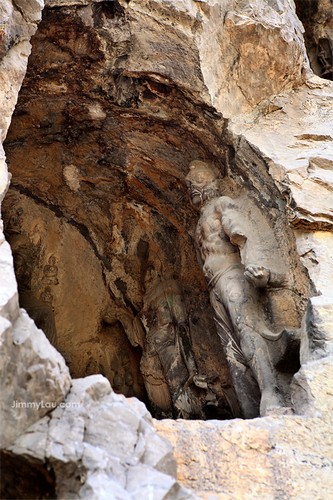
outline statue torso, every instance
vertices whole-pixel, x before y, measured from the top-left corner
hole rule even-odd
[[[221,213],[217,208],[217,202],[216,198],[206,203],[202,210],[196,232],[196,237],[202,259],[204,263],[204,270],[206,277],[211,279],[216,272],[223,273],[236,264],[240,264],[240,258],[237,246],[232,245],[228,237],[223,230],[221,218]]]

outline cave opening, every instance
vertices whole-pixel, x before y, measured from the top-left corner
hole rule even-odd
[[[332,7],[331,2],[321,2],[318,0],[296,0],[295,2],[297,15],[303,24],[305,30],[304,39],[311,68],[316,75],[329,80],[333,80],[333,49],[332,26]]]
[[[142,399],[155,418],[226,419],[259,416],[260,393],[253,378],[250,409],[247,414],[237,394],[229,368],[225,346],[217,331],[207,285],[194,244],[194,234],[198,216],[191,206],[185,180],[191,161],[202,158],[215,164],[225,177],[224,187],[229,196],[237,196],[245,189],[268,214],[287,257],[296,263],[296,252],[277,201],[280,196],[268,175],[265,161],[245,144],[241,153],[235,151],[224,135],[224,120],[215,111],[194,98],[189,91],[158,75],[129,69],[132,46],[124,12],[121,8],[106,10],[103,3],[60,9],[51,3],[44,9],[42,22],[32,41],[32,54],[8,135],[4,146],[12,179],[3,207],[6,236],[12,248],[21,304],[64,357],[74,378],[99,373],[107,377],[116,392]],[[295,263],[293,267],[294,287],[275,296],[276,302],[284,301],[285,314],[277,320],[282,324],[287,313],[291,331],[298,329],[305,302],[304,277]],[[288,353],[279,358],[280,380],[285,387],[299,367],[298,340],[293,337]],[[234,378],[248,370],[240,362]]]

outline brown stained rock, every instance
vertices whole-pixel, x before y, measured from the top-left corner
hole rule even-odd
[[[127,337],[131,339],[134,319],[144,310],[145,279],[148,268],[154,268],[163,280],[176,279],[182,284],[187,322],[191,322],[198,303],[202,304],[203,316],[200,321],[208,331],[207,338],[214,338],[215,326],[207,311],[208,299],[189,229],[194,218],[186,197],[184,177],[190,160],[198,156],[214,155],[219,165],[227,153],[217,134],[218,117],[211,119],[201,112],[203,104],[185,99],[176,81],[162,80],[147,72],[130,73],[122,68],[123,57],[135,55],[130,32],[131,18],[112,4],[94,4],[87,6],[75,6],[69,10],[46,9],[35,40],[30,69],[22,93],[22,106],[18,125],[7,144],[14,181],[4,209],[8,235],[17,257],[16,264],[21,289],[21,301],[38,323],[41,309],[50,317],[48,325],[42,325],[66,358],[73,376],[103,372],[117,389],[128,395],[146,396],[137,367],[141,348],[131,349]],[[229,407],[225,394],[230,388],[227,370],[218,341],[204,342],[198,328],[193,325],[193,350],[198,358],[198,369],[211,380],[223,411]],[[45,276],[50,259],[55,259],[58,276]],[[33,262],[31,277],[22,271],[21,259]],[[27,215],[22,225],[19,215],[10,213],[14,204]],[[22,172],[19,165],[31,165]]]
[[[282,317],[298,325],[303,315],[308,295],[308,278],[300,263],[289,222],[297,228],[298,251],[317,291],[324,296],[312,299],[308,315],[308,332],[303,331],[302,362],[331,352],[331,239],[327,230],[331,227],[331,208],[327,201],[331,192],[329,110],[331,90],[322,80],[310,79],[300,88],[308,69],[299,21],[289,1],[256,2],[201,0],[93,2],[86,0],[50,0],[34,42],[29,69],[5,147],[14,181],[4,204],[6,231],[14,252],[21,301],[64,355],[75,375],[103,372],[120,392],[146,397],[138,363],[151,327],[170,325],[170,307],[164,324],[155,320],[165,300],[152,300],[148,270],[155,270],[158,283],[174,281],[180,284],[186,319],[171,326],[190,330],[190,345],[198,371],[197,383],[208,387],[218,411],[204,416],[225,418],[238,412],[222,348],[212,317],[207,290],[194,247],[195,214],[189,207],[184,178],[193,159],[211,161],[226,176],[225,195],[236,197],[245,192],[265,215],[290,267],[291,283],[288,300],[277,293],[275,305],[282,306]],[[89,387],[91,377],[75,384],[65,403],[85,400],[82,413],[60,408],[40,420],[44,413],[26,412],[5,437],[11,439],[35,421],[31,428],[19,436],[12,451],[6,453],[10,497],[26,494],[34,480],[42,485],[33,494],[73,495],[97,499],[112,492],[122,498],[147,498],[153,488],[157,498],[191,498],[172,477],[175,465],[169,448],[152,431],[143,405],[134,399],[127,402],[112,393],[106,380]],[[331,358],[304,365],[293,382],[293,406],[302,416],[216,422],[156,422],[160,431],[168,434],[175,447],[180,480],[196,490],[200,496],[280,498],[328,496],[332,490],[331,389]],[[20,395],[63,400],[70,380],[62,359],[32,326],[31,347],[22,358],[9,354],[18,347],[9,341],[12,323],[19,315],[10,253],[5,243],[0,246],[1,270],[7,269],[8,286],[1,280],[1,310],[9,372]],[[0,14],[9,9],[0,34],[0,52],[5,58],[0,70],[4,122],[1,126],[6,130],[25,68],[30,38],[40,9],[39,1],[17,2],[14,16],[11,2],[1,3]],[[185,381],[193,362],[179,354],[178,377],[170,378],[166,359],[157,366],[168,397],[175,395],[174,386]],[[27,333],[30,321],[25,315],[17,329],[18,341]],[[2,155],[0,189],[2,198],[8,181]],[[12,380],[5,380],[6,405],[12,396]],[[36,370],[32,354],[45,355]],[[19,43],[7,50],[17,31]],[[29,29],[21,21],[19,11],[23,9]],[[13,458],[15,452],[19,474],[12,466]],[[322,351],[312,352],[317,342]],[[17,489],[11,487],[18,476]]]
[[[201,58],[207,31],[222,10],[212,5],[194,5],[190,8],[178,3],[169,11],[164,3],[73,2],[69,5],[49,2],[34,40],[29,68],[6,147],[10,171],[13,175],[11,192],[3,205],[7,233],[19,261],[22,247],[28,261],[34,261],[32,276],[22,276],[17,263],[21,292],[21,301],[36,319],[42,315],[50,318],[45,328],[67,360],[73,375],[81,376],[85,373],[104,373],[118,390],[145,398],[138,370],[140,347],[145,351],[145,344],[133,341],[134,325],[145,320],[148,269],[154,269],[161,281],[176,280],[181,284],[187,325],[198,372],[209,382],[218,415],[227,415],[231,403],[233,415],[238,415],[223,352],[212,317],[206,285],[198,263],[193,238],[195,216],[190,206],[184,179],[191,161],[200,158],[212,160],[223,174],[228,173],[225,189],[237,194],[242,187],[251,192],[257,203],[265,205],[284,254],[296,256],[290,233],[275,201],[279,195],[262,160],[244,143],[233,161],[233,150],[223,132],[224,121],[211,105],[205,65]],[[268,12],[248,12],[245,24],[241,21],[236,7],[226,17],[224,44],[229,36],[231,46],[239,44],[243,56],[235,66],[238,88],[247,77],[244,62],[260,37],[265,52],[268,41],[263,35],[269,32],[290,49],[293,59],[303,51],[281,22],[278,13],[270,25]],[[254,93],[254,85],[249,85],[249,94],[238,101],[246,108],[256,103],[258,98],[289,85],[282,80],[290,59],[284,59],[283,68],[275,60],[277,53],[270,59],[282,81],[269,77],[278,86]],[[297,300],[299,316],[293,319],[298,328],[307,295],[305,275],[298,264],[294,263],[290,302]],[[24,207],[25,221],[21,229],[15,229],[20,216],[10,213],[13,205]],[[45,277],[49,259],[55,259],[58,275]],[[169,397],[170,383],[161,390],[166,401]],[[244,29],[247,45],[236,37]],[[299,74],[302,63],[301,58],[294,69]],[[116,360],[122,349],[125,353],[121,362]],[[130,339],[136,351],[130,348],[126,336]],[[237,95],[230,89],[229,100]]]
[[[38,326],[43,329],[48,338],[64,355],[71,371],[78,376],[102,373],[111,380],[115,389],[128,396],[136,395],[143,399],[144,395],[143,383],[139,371],[139,354],[132,349],[120,321],[121,317],[120,312],[115,310],[112,318],[107,316],[109,297],[106,284],[101,273],[101,265],[94,251],[76,227],[54,216],[53,212],[42,206],[36,204],[26,196],[15,193],[7,198],[13,206],[17,207],[9,222],[9,236],[15,256],[15,270],[19,283],[20,303],[35,320]],[[31,218],[29,223],[21,213],[29,213]],[[76,272],[81,264],[81,274]]]

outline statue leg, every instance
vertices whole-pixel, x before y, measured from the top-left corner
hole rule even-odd
[[[248,365],[250,366],[259,386],[261,394],[260,407],[260,415],[262,416],[276,412],[277,409],[283,407],[283,400],[278,388],[274,366],[270,358],[269,351],[265,340],[256,332],[246,325],[239,323],[238,330],[240,341],[241,349]]]
[[[256,379],[261,393],[260,412],[262,416],[274,412],[278,408],[283,407],[282,398],[279,391],[277,382],[276,373],[271,358],[266,340],[262,337],[261,331],[268,330],[261,318],[259,304],[256,292],[244,277],[242,270],[236,269],[226,275],[218,282],[219,294],[223,298],[223,303],[228,312],[235,332],[238,337],[241,350],[247,364],[251,369]]]

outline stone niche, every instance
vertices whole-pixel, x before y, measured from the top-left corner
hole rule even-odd
[[[329,0],[295,0],[297,13],[304,26],[305,32],[304,37],[311,67],[315,74],[326,79],[333,80],[333,29],[332,2]]]
[[[191,160],[202,159],[213,163],[223,177],[223,193],[233,197],[248,195],[279,244],[279,251],[288,269],[290,285],[271,294],[270,303],[262,301],[267,317],[278,327],[294,331],[289,355],[280,358],[279,376],[286,388],[292,376],[299,368],[299,334],[309,292],[308,279],[296,253],[294,236],[288,224],[284,201],[268,173],[267,165],[258,152],[243,141],[236,150],[226,132],[224,119],[200,97],[206,93],[197,73],[198,62],[195,48],[185,45],[183,32],[170,24],[170,31],[159,32],[153,17],[145,19],[145,38],[141,34],[142,13],[137,9],[128,14],[119,2],[51,2],[45,8],[37,34],[32,38],[32,54],[5,145],[12,182],[3,204],[5,231],[13,252],[21,304],[64,357],[74,378],[99,373],[107,377],[115,391],[143,400],[156,418],[175,417],[197,419],[247,417],[231,380],[224,345],[217,333],[206,282],[199,262],[194,236],[198,215],[191,206],[185,180]],[[173,54],[177,54],[170,74],[162,77],[162,68]],[[259,414],[259,391],[254,387],[252,396],[256,409],[251,416]],[[154,54],[155,72],[150,67],[149,54]]]

